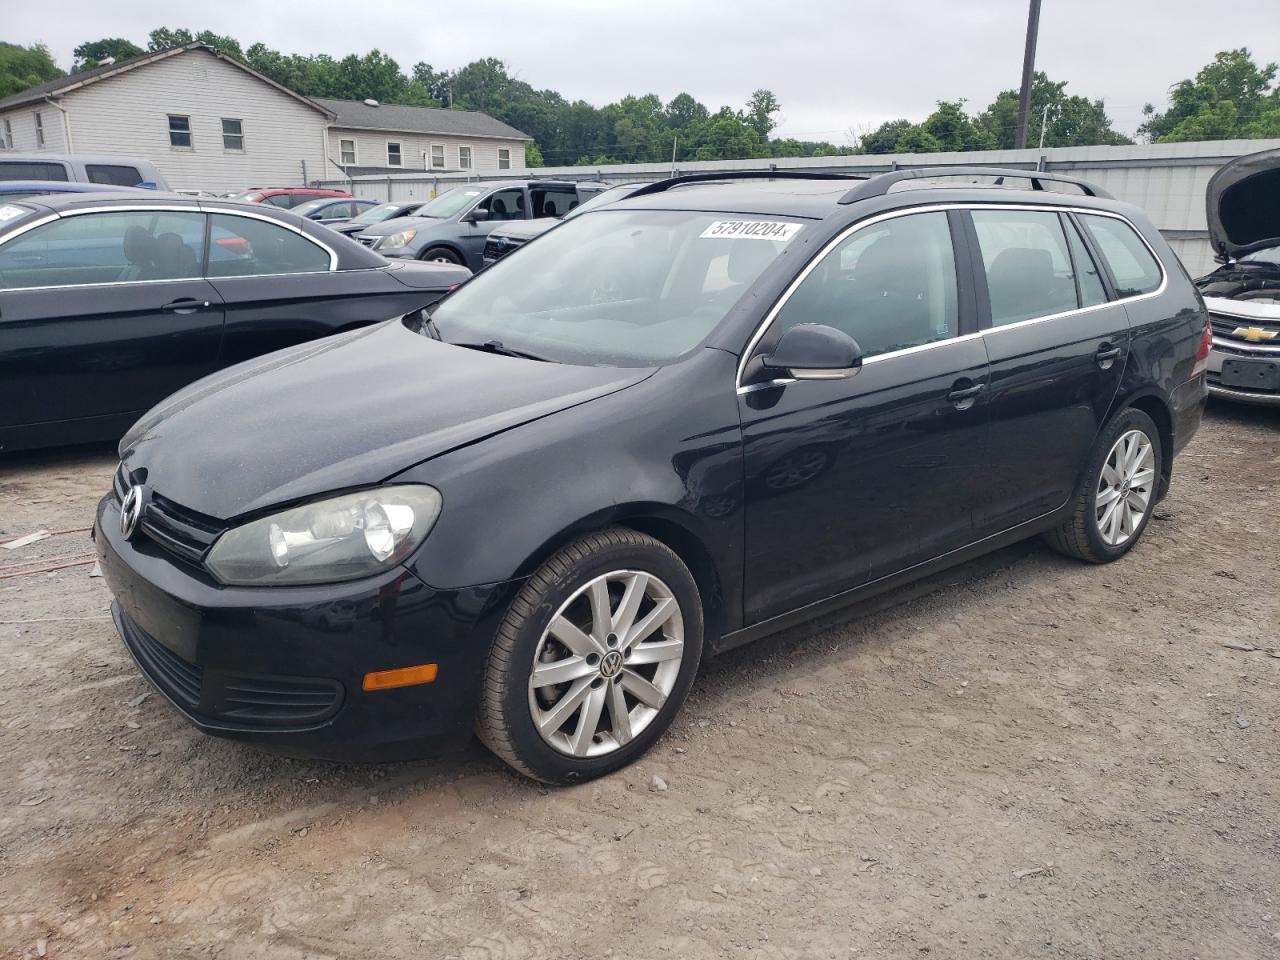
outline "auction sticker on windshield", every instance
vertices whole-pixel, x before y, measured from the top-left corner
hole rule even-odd
[[[31,211],[27,209],[11,205],[0,205],[0,223],[19,217]]]
[[[789,222],[767,221],[731,220],[713,222],[700,234],[700,238],[720,238],[766,240],[786,243],[802,229],[802,225]]]

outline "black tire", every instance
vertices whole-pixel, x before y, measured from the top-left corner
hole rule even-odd
[[[555,785],[587,781],[625,767],[645,752],[663,734],[683,704],[699,666],[703,640],[703,606],[695,580],[677,554],[656,539],[626,528],[612,528],[585,536],[565,546],[543,564],[517,594],[496,633],[482,679],[476,729],[479,739],[498,757],[522,775]],[[556,749],[539,734],[531,710],[530,677],[542,635],[561,607],[583,586],[606,573],[631,569],[657,576],[674,595],[683,623],[684,648],[675,682],[664,703],[634,739],[597,757],[575,757]]]
[[[454,251],[446,247],[437,246],[426,249],[418,258],[423,261],[432,261],[445,262],[457,265],[462,265],[463,261]]]
[[[1094,444],[1072,501],[1072,515],[1058,527],[1045,535],[1046,542],[1056,551],[1091,563],[1109,563],[1125,555],[1140,540],[1154,510],[1163,473],[1164,453],[1159,432],[1153,420],[1141,410],[1126,408],[1116,415],[1102,430]],[[1096,517],[1095,504],[1104,464],[1118,439],[1131,430],[1138,430],[1146,436],[1154,452],[1154,478],[1145,511],[1131,535],[1122,544],[1114,545],[1105,542]]]

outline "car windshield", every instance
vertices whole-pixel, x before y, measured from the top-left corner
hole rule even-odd
[[[324,197],[308,200],[302,203],[293,208],[294,212],[301,215],[305,215],[317,209],[334,202],[334,198]]]
[[[599,193],[567,212],[564,216],[565,221],[585,213],[625,198],[639,188],[640,184],[627,184],[611,188]]]
[[[425,204],[413,212],[413,216],[437,218],[448,218],[458,213],[489,192],[486,188],[455,188]]]
[[[371,207],[352,219],[349,223],[363,225],[377,224],[394,216],[404,207],[399,203],[385,203]]]
[[[767,221],[706,212],[609,209],[565,223],[516,255],[499,260],[441,303],[432,316],[435,330],[444,341],[479,345],[496,340],[502,350],[565,363],[629,367],[660,365],[674,360],[698,345],[717,325],[763,271],[803,228],[796,222],[773,218]]]
[[[1239,260],[1250,262],[1257,262],[1275,266],[1280,266],[1280,246],[1275,246],[1253,251],[1252,251],[1240,257]]]

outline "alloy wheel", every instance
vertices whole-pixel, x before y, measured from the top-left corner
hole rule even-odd
[[[659,714],[677,683],[685,652],[683,617],[673,591],[658,577],[638,570],[618,570],[596,577],[576,590],[552,617],[537,646],[528,689],[528,701],[534,724],[542,739],[559,752],[578,758],[597,757],[620,749],[640,734]]]
[[[1152,502],[1155,482],[1155,454],[1151,439],[1140,430],[1129,430],[1117,439],[1103,464],[1095,496],[1095,520],[1099,533],[1106,544],[1113,547],[1121,546],[1134,536]]]

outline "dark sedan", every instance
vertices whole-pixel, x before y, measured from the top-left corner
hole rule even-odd
[[[200,729],[305,754],[365,760],[420,754],[477,733],[499,757],[524,774],[557,784],[586,780],[626,765],[652,745],[678,712],[704,657],[1038,533],[1062,553],[1098,564],[1120,559],[1138,543],[1202,414],[1210,337],[1206,310],[1169,247],[1142,213],[1081,182],[1034,172],[944,168],[925,175],[1032,179],[1036,188],[906,188],[921,171],[898,171],[866,180],[797,177],[745,184],[686,177],[645,187],[628,199],[573,219],[482,273],[431,311],[277,354],[209,380],[155,408],[122,440],[115,489],[98,504],[96,541],[120,633],[143,672]],[[1045,191],[1041,180],[1081,190]]]
[[[378,205],[374,200],[354,198],[315,198],[292,208],[294,212],[311,220],[331,227],[342,224]]]
[[[464,267],[406,262],[393,263],[322,226],[280,209],[150,192],[71,194],[0,201],[0,451],[118,438],[140,414],[174,391],[217,370],[273,350],[419,310],[470,276]]]

